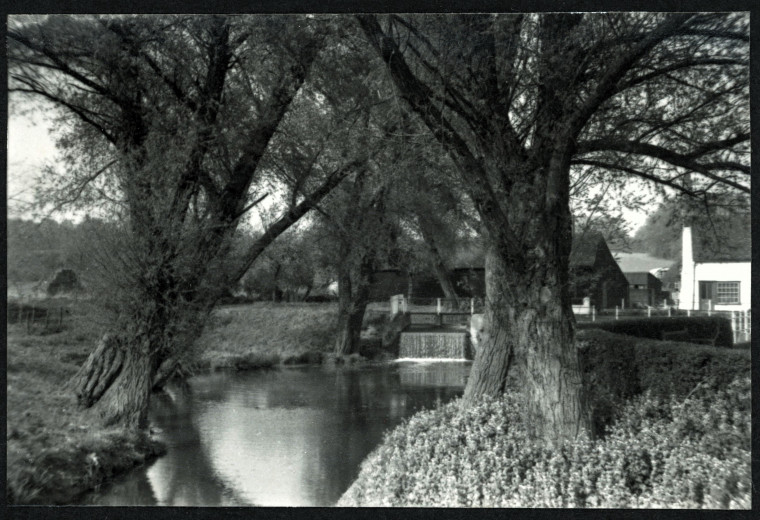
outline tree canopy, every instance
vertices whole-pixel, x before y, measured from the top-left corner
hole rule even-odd
[[[526,393],[525,414],[534,434],[558,443],[587,429],[588,417],[574,341],[574,323],[569,296],[569,257],[573,233],[619,226],[619,214],[609,203],[609,193],[624,194],[626,205],[641,205],[649,199],[630,194],[631,178],[708,204],[733,204],[749,193],[749,22],[747,13],[610,13],[369,15],[347,16],[50,16],[40,20],[13,18],[9,27],[9,87],[12,94],[45,99],[57,105],[68,134],[60,142],[69,160],[63,176],[51,173],[42,193],[52,206],[76,202],[105,204],[124,219],[135,291],[124,329],[136,357],[103,374],[117,375],[123,392],[130,377],[146,387],[144,374],[162,373],[171,346],[196,336],[200,315],[211,311],[219,288],[239,279],[268,246],[310,210],[321,206],[345,178],[351,187],[382,186],[400,171],[409,208],[421,209],[412,221],[434,246],[446,234],[428,231],[464,218],[483,235],[486,271],[485,335],[465,391],[466,406],[503,391],[509,370],[518,369]],[[277,215],[262,233],[230,266],[228,255],[240,218],[264,199],[277,200]],[[335,193],[342,214],[358,203],[366,212],[375,198],[363,188],[353,195]],[[86,380],[85,387],[101,393],[110,386]],[[121,417],[130,403],[120,402],[110,416]],[[447,204],[452,211],[438,211],[439,221],[425,218]]]

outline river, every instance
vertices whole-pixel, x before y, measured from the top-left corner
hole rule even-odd
[[[150,412],[151,424],[168,447],[166,455],[115,480],[107,486],[84,497],[81,503],[92,505],[247,506],[333,506],[358,474],[361,462],[381,441],[385,432],[416,412],[447,402],[462,394],[470,366],[469,362],[402,362],[392,364],[336,367],[314,366],[240,372],[221,372],[193,377],[183,384],[171,384],[165,393],[154,396]]]

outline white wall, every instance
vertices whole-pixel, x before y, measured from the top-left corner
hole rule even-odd
[[[740,281],[740,304],[720,305],[713,303],[713,310],[723,310],[728,311],[737,310],[747,310],[751,308],[751,262],[733,262],[695,263],[692,250],[692,236],[691,227],[685,226],[682,233],[682,260],[681,283],[679,298],[679,309],[699,310],[699,281]]]
[[[699,281],[740,281],[740,303],[731,305],[722,305],[714,304],[713,310],[748,310],[751,306],[751,262],[721,262],[719,263],[697,263],[695,269],[695,278],[696,282],[694,285],[698,291]],[[699,308],[698,295],[697,291],[696,306],[695,308]]]

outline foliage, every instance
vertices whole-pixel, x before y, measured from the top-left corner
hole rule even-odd
[[[263,300],[271,299],[276,301],[280,298],[290,296],[299,300],[306,299],[314,286],[317,269],[315,256],[317,252],[309,236],[299,230],[292,229],[279,237],[262,255],[248,272],[241,279],[240,286],[250,296]]]
[[[356,16],[377,54],[381,56],[404,104],[429,130],[454,163],[460,185],[472,201],[486,237],[487,333],[463,396],[472,405],[483,395],[501,393],[513,360],[530,368],[522,372],[529,411],[549,442],[573,435],[584,420],[568,290],[568,265],[573,227],[570,204],[573,191],[604,200],[605,183],[623,190],[631,177],[702,199],[708,192],[750,192],[749,143],[748,17],[743,13],[542,13],[451,16],[445,14]],[[572,183],[585,174],[599,190],[581,190]]]
[[[744,377],[721,389],[700,388],[686,398],[662,397],[647,394],[631,399],[606,437],[595,442],[580,438],[554,449],[528,438],[520,423],[519,398],[511,392],[498,399],[485,398],[475,407],[463,408],[458,400],[435,410],[422,412],[387,434],[382,444],[364,461],[358,478],[340,500],[339,506],[516,507],[689,508],[747,509],[751,506],[750,401],[750,380]]]
[[[601,434],[615,420],[626,401],[645,390],[659,396],[686,396],[699,384],[708,382],[714,388],[724,388],[734,379],[748,376],[750,369],[750,356],[747,350],[733,350],[672,342],[664,342],[611,333],[596,328],[578,332],[578,350],[594,433]]]
[[[684,198],[676,198],[665,201],[648,217],[645,223],[636,233],[631,242],[631,248],[636,251],[646,252],[656,257],[678,260],[681,258],[681,234],[683,225],[693,225],[704,231],[695,237],[703,242],[697,245],[703,251],[718,251],[730,244],[739,237],[748,237],[750,233],[750,210],[747,198],[736,197],[728,200],[713,200],[708,204],[697,202]]]
[[[675,316],[671,317],[658,317],[635,319],[606,320],[578,323],[576,328],[583,329],[601,329],[614,333],[659,340],[670,338],[674,340],[688,343],[690,339],[695,340],[711,340],[715,338],[714,346],[730,348],[733,346],[733,334],[730,320],[724,317],[716,316]]]

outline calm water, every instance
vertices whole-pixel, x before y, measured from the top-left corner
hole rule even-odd
[[[309,367],[235,373],[219,373],[195,377],[184,385],[171,386],[166,394],[154,397],[151,412],[151,423],[161,431],[160,436],[169,446],[168,453],[151,464],[129,473],[99,492],[87,495],[84,504],[113,505],[237,506],[333,506],[358,474],[360,463],[381,440],[384,432],[419,410],[432,407],[461,395],[470,367],[469,362],[399,363],[390,365],[352,368]]]

